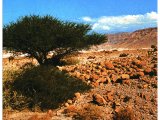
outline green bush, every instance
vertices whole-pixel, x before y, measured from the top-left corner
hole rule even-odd
[[[40,17],[42,16],[31,15],[33,16],[27,16],[23,17],[15,22],[16,23],[10,23],[9,25],[5,25],[3,29],[3,46],[20,52],[27,53],[32,57],[34,57],[39,63],[40,64],[47,64],[51,63],[55,65],[57,65],[60,61],[60,59],[69,54],[75,51],[90,47],[92,45],[96,45],[102,43],[106,41],[106,39],[105,35],[103,35],[96,33],[90,33],[91,27],[90,25],[78,23],[70,22],[65,22],[52,17],[53,16],[46,16]],[[50,59],[47,58],[48,53],[50,52],[53,51],[54,53]]]

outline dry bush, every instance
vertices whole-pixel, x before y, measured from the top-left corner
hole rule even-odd
[[[116,115],[116,116],[114,120],[135,120],[134,117],[133,110],[130,108],[123,108],[125,109],[121,109]]]
[[[82,108],[81,108],[76,111],[76,116],[75,114],[74,119],[79,120],[99,120],[105,118],[105,115],[104,108],[101,108],[101,106],[99,106],[92,104],[88,104],[86,105]]]
[[[130,54],[124,53],[122,53],[118,56],[121,57],[126,57]]]
[[[65,65],[74,65],[80,63],[80,60],[78,58],[72,57],[66,57],[66,58],[62,60],[62,63]]]

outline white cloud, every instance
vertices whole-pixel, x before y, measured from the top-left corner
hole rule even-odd
[[[148,13],[146,14],[149,19],[157,20],[158,18],[158,14],[155,12],[150,12],[152,13]]]
[[[86,22],[90,22],[92,25],[92,29],[95,30],[102,30],[109,31],[117,29],[121,29],[125,28],[125,29],[135,26],[146,26],[151,27],[148,25],[152,25],[155,24],[155,26],[158,18],[158,14],[155,12],[150,12],[150,13],[135,15],[131,15],[115,16],[103,16],[98,18],[84,17],[81,19]]]
[[[90,17],[86,16],[87,17],[83,17],[82,19],[87,22],[91,22],[92,20]]]

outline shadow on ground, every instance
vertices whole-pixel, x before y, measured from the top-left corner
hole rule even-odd
[[[55,109],[59,107],[59,106],[70,98],[73,98],[75,93],[78,92],[82,93],[83,92],[87,91],[92,88],[89,86],[81,80],[74,78],[70,76],[66,73],[62,71],[60,71],[56,68],[52,66],[39,66],[35,67],[31,67],[26,69],[20,74],[16,77],[14,81],[10,82],[3,83],[4,93],[5,93],[4,98],[5,102],[7,102],[7,105],[14,109],[22,110],[23,109],[28,108],[34,111],[39,110]],[[7,88],[9,88],[9,89],[6,93]]]

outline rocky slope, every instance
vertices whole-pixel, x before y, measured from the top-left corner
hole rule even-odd
[[[109,34],[105,35],[108,37],[108,42],[98,46],[94,46],[93,49],[98,50],[103,50],[118,49],[118,50],[125,49],[137,49],[146,48],[150,48],[151,45],[157,45],[157,28],[148,28],[146,29],[139,30],[129,33],[121,33],[113,34]]]
[[[97,52],[78,54],[75,56],[82,61],[86,61],[75,65],[71,65],[58,67],[60,71],[65,71],[73,77],[77,78],[82,81],[91,86],[93,88],[87,92],[83,93],[75,92],[75,97],[67,101],[59,107],[59,109],[54,110],[50,110],[44,113],[20,112],[6,113],[4,117],[7,120],[11,119],[16,120],[22,119],[23,120],[75,120],[73,119],[80,120],[122,120],[125,118],[129,120],[157,120],[157,52],[155,48],[151,50],[136,50],[114,51],[109,51]]]

